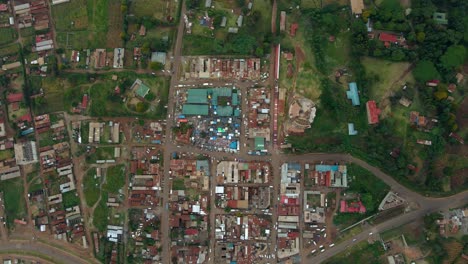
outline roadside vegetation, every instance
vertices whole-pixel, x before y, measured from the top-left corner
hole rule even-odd
[[[454,1],[444,4],[428,0],[416,0],[411,2],[412,13],[406,17],[404,8],[396,1],[383,0],[378,3],[378,7],[369,4],[360,18],[349,17],[349,7],[335,4],[325,5],[321,8],[292,9],[287,11],[289,16],[300,17],[299,24],[307,31],[304,45],[311,47],[315,59],[313,67],[319,77],[317,91],[303,93],[317,98],[318,108],[314,123],[304,136],[290,136],[287,140],[297,152],[344,152],[360,158],[390,174],[409,188],[432,195],[446,195],[467,188],[466,169],[468,162],[465,151],[454,138],[448,136],[454,131],[467,141],[468,122],[463,116],[466,111],[465,86],[461,84],[453,94],[447,93],[447,84],[456,82],[455,75],[466,60],[466,40],[463,36],[468,20],[461,18],[461,10],[466,10],[468,2]],[[396,31],[405,35],[408,48],[396,44],[386,48],[376,35],[374,39],[369,39],[366,24],[369,18],[373,22],[374,30]],[[416,111],[429,118],[437,118],[437,123],[427,131],[417,128],[409,122],[410,111]],[[378,125],[368,125],[365,102],[375,100],[382,111]],[[353,106],[346,97],[347,83],[357,82],[361,106]],[[432,15],[437,9],[453,15],[448,25],[443,27],[432,22]],[[349,45],[340,51],[345,55],[337,56],[338,38],[342,44],[344,38]],[[348,136],[347,123],[353,123],[359,135]],[[426,86],[424,82],[438,78],[441,84],[435,88]],[[413,102],[409,107],[402,106],[398,101],[405,97]],[[415,143],[420,139],[432,141],[431,147]],[[345,75],[335,79],[335,72],[345,68]],[[464,157],[463,166],[455,157]]]
[[[351,182],[349,184],[349,188],[342,192],[347,194],[342,196],[342,198],[346,198],[346,196],[357,195],[357,199],[362,202],[366,209],[366,213],[362,214],[358,213],[338,213],[332,218],[335,225],[341,228],[344,228],[353,224],[365,218],[375,214],[378,212],[378,206],[390,189],[390,187],[370,172],[363,168],[355,164],[347,164],[348,177]]]

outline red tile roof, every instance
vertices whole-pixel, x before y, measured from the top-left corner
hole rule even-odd
[[[295,36],[297,30],[299,26],[297,23],[293,23],[292,25],[291,23],[290,32],[291,36]]]
[[[0,11],[7,11],[8,10],[8,6],[5,4],[0,4]]]
[[[366,208],[365,207],[362,203],[361,201],[356,202],[352,202],[348,205],[345,200],[341,200],[340,205],[340,213],[364,213],[366,212]]]
[[[385,33],[381,33],[379,36],[379,40],[385,42],[397,42],[398,38],[396,35]]]
[[[26,114],[18,118],[19,121],[23,121],[32,122],[32,117],[30,113]]]
[[[189,228],[191,229],[186,229],[185,232],[186,235],[196,235],[198,234],[198,230],[193,228]]]
[[[85,95],[83,95],[81,106],[84,110],[85,109],[87,108],[88,101],[88,97],[86,93]]]
[[[368,120],[369,125],[370,124],[375,124],[379,122],[379,115],[381,111],[377,106],[375,101],[371,100],[373,101],[368,101],[366,104]]]
[[[10,103],[19,102],[23,100],[23,93],[12,93],[7,96],[7,101]]]

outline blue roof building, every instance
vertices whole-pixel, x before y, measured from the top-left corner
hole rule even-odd
[[[358,85],[354,82],[348,84],[349,88],[349,91],[346,91],[347,97],[349,99],[352,101],[352,105],[355,106],[359,106],[360,104],[359,96],[357,86]]]
[[[354,123],[348,123],[348,135],[357,135],[358,133],[359,132],[355,130]]]

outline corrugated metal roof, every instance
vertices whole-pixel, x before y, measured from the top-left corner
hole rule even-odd
[[[232,96],[232,105],[236,106],[237,104],[238,106],[238,95],[237,93],[233,93]]]
[[[198,105],[190,104],[186,104],[184,105],[182,110],[183,114],[188,115],[208,115],[208,105]]]
[[[233,110],[232,106],[218,106],[217,111],[217,115],[220,116],[232,116],[233,114]]]
[[[187,92],[187,103],[190,104],[204,104],[208,103],[207,99],[208,91],[207,89],[189,89]]]

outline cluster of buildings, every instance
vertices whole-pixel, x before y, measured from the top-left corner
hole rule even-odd
[[[217,242],[217,245],[215,253],[215,261],[226,261],[240,263],[254,263],[260,261],[263,256],[268,254],[271,244],[269,241],[272,227],[271,216],[267,215],[246,215],[238,216],[230,214],[224,214],[220,215],[216,215],[215,222],[215,234]]]
[[[120,134],[121,132],[120,123],[111,121],[110,120],[107,126],[105,122],[96,122],[92,121],[94,122],[89,122],[88,143],[99,143],[103,142],[108,143],[120,143]]]
[[[13,6],[13,13],[15,17],[16,22],[19,28],[23,28],[34,27],[36,31],[49,29],[50,24],[49,17],[48,3],[44,0],[35,0],[31,1],[15,1],[16,6]]]
[[[170,175],[173,180],[172,187],[170,191],[169,202],[170,218],[169,222],[172,242],[171,253],[171,257],[178,259],[178,263],[203,263],[206,261],[208,252],[209,230],[210,184],[211,169],[209,159],[194,159],[194,157],[184,153],[176,153],[170,161]]]
[[[248,113],[248,121],[244,120],[248,137],[254,142],[254,150],[257,152],[266,152],[266,143],[271,141],[270,126],[271,119],[270,110],[271,98],[270,100],[271,93],[269,89],[263,88],[255,88],[249,90],[249,94],[248,107],[250,110]]]
[[[439,231],[440,235],[446,237],[451,236],[455,236],[459,234],[464,235],[468,235],[468,211],[467,207],[462,209],[457,209],[448,211],[443,214],[443,218],[436,221],[436,224],[439,225]]]
[[[152,263],[161,261],[160,250],[162,246],[161,236],[159,229],[161,219],[155,211],[149,208],[143,209],[132,209],[129,216],[130,220],[130,226],[128,243],[133,245],[132,249],[129,253],[136,259],[141,258],[146,263]],[[115,234],[111,234],[114,238],[116,234],[118,239],[122,239],[122,235],[120,233],[121,226],[115,226],[118,228],[110,228]],[[95,247],[100,244],[95,242]],[[97,233],[94,240],[96,241],[97,238]]]
[[[241,108],[240,104],[241,96],[241,92],[234,88],[223,87],[219,88],[209,88],[189,89],[185,91],[178,91],[179,101],[176,108],[178,113],[175,117],[179,129],[176,134],[176,140],[185,143],[189,143],[210,150],[214,151],[235,152],[239,151],[239,147]]]
[[[297,163],[285,163],[281,165],[281,172],[280,191],[278,209],[277,229],[277,244],[278,248],[277,255],[279,259],[281,259],[293,256],[299,253],[300,249],[299,239],[300,233],[299,234],[300,212],[300,202],[301,186],[300,182],[303,174],[301,164]]]
[[[186,79],[239,79],[255,80],[260,78],[261,68],[260,58],[251,58],[239,59],[221,58],[205,57],[201,56],[195,57],[187,57],[182,58],[185,72],[183,76]]]
[[[132,159],[130,162],[130,179],[128,200],[129,206],[154,206],[159,204],[159,196],[161,189],[162,172],[161,161],[161,151],[153,147],[132,147]]]
[[[162,144],[163,141],[165,137],[164,132],[163,134],[165,124],[161,122],[156,122],[152,121],[154,122],[146,123],[142,126],[137,126],[132,129],[132,133],[133,139],[136,142],[141,143]]]
[[[125,48],[116,48],[111,51],[104,49],[96,49],[92,57],[89,50],[85,53],[87,54],[86,59],[86,67],[91,63],[95,69],[100,69],[106,67],[112,67],[116,69],[120,69],[124,67],[125,57]]]
[[[240,210],[262,210],[267,209],[270,205],[271,190],[268,184],[271,180],[271,165],[268,163],[228,161],[222,161],[218,163],[216,170],[216,186],[215,190],[216,198],[216,206],[220,208]],[[249,184],[257,184],[254,186]]]

